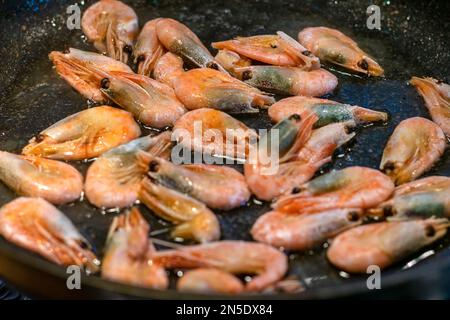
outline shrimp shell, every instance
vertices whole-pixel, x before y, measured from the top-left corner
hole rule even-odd
[[[135,64],[137,64],[137,73],[143,75],[150,76],[158,59],[164,54],[164,49],[158,39],[156,29],[156,24],[163,18],[158,18],[149,21],[145,24],[140,33],[137,39],[134,49]]]
[[[156,80],[165,84],[173,88],[175,79],[185,72],[183,68],[183,60],[178,56],[169,52],[167,52],[158,59],[156,63],[153,71],[153,75]]]
[[[213,268],[200,268],[187,271],[177,283],[177,291],[204,293],[238,294],[244,291],[244,286],[240,280],[232,274]]]

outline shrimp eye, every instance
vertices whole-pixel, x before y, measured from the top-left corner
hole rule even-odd
[[[347,215],[347,219],[350,221],[355,222],[359,220],[359,216],[358,212],[354,211],[350,211]]]
[[[213,62],[208,62],[206,65],[206,67],[211,69],[218,70],[219,70],[219,67],[217,63]]]
[[[307,50],[306,50],[302,52],[303,55],[308,57],[311,56],[311,51]]]
[[[247,70],[243,72],[242,75],[242,80],[250,80],[253,76],[252,71],[248,70]]]
[[[293,194],[297,194],[301,192],[301,188],[299,187],[294,187],[291,192]]]
[[[366,61],[368,60],[363,59],[358,62],[358,66],[364,70],[368,70],[369,66],[368,62]]]
[[[45,138],[45,135],[41,134],[39,134],[35,137],[35,141],[38,143],[42,142]]]
[[[149,171],[152,172],[157,172],[159,168],[159,164],[158,161],[154,160],[149,163]]]
[[[131,54],[132,52],[132,47],[130,45],[126,45],[123,47],[123,51],[128,54]]]
[[[273,49],[277,48],[277,45],[272,43],[271,45],[270,43],[271,48],[275,48]]]
[[[292,115],[287,119],[292,120],[299,121],[301,120],[301,116],[298,114],[294,114]]]
[[[395,163],[393,162],[387,162],[384,166],[382,170],[382,171],[386,173],[387,172],[391,171],[395,169]]]
[[[392,206],[388,205],[384,207],[383,208],[383,213],[384,217],[389,217],[394,215],[394,208]]]
[[[432,237],[434,236],[436,232],[435,228],[431,225],[427,225],[425,229],[425,233],[427,237]]]
[[[105,89],[109,89],[110,85],[110,80],[107,78],[103,78],[101,81],[101,88]]]
[[[137,58],[137,62],[139,63],[143,62],[146,58],[145,59],[145,55],[139,55]]]
[[[65,48],[62,52],[64,54],[69,54],[70,53],[70,49],[69,48]]]
[[[85,250],[90,248],[89,244],[84,241],[80,241],[79,244],[80,248],[85,249]]]

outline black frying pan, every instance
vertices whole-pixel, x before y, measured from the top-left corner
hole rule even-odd
[[[126,1],[137,11],[141,23],[158,16],[173,17],[187,24],[206,44],[240,35],[267,34],[282,30],[294,37],[303,27],[323,25],[337,28],[350,35],[386,69],[386,79],[379,79],[350,76],[334,71],[341,83],[330,99],[390,112],[389,124],[363,128],[352,143],[337,152],[332,164],[322,168],[321,172],[353,165],[359,165],[377,168],[385,142],[397,124],[403,119],[414,116],[429,117],[420,97],[407,83],[412,75],[428,75],[450,82],[450,39],[449,2],[426,2],[374,1],[381,7],[382,23],[380,32],[366,28],[366,9],[373,1],[259,1],[169,1],[150,0],[146,1]],[[55,74],[47,57],[49,51],[74,47],[87,50],[95,50],[83,38],[81,30],[68,30],[66,26],[66,9],[73,1],[1,1],[0,19],[0,150],[19,152],[30,138],[56,121],[85,108],[87,102]],[[343,275],[325,260],[325,251],[322,247],[307,253],[290,253],[290,274],[298,277],[306,288],[305,292],[296,295],[274,294],[257,296],[261,298],[328,298],[354,296],[450,297],[450,277],[444,275],[450,271],[450,236],[382,273],[382,290],[374,292],[367,289],[365,277]],[[83,277],[82,290],[67,290],[65,269],[0,239],[0,275],[31,296],[69,298],[213,298],[208,296],[179,293],[174,290],[154,291],[105,281],[96,276]],[[116,213],[104,213],[85,202],[60,207],[93,244],[97,253],[101,256],[108,227]],[[226,213],[218,212],[224,239],[251,240],[248,231],[257,217],[268,210],[268,204],[259,205],[251,201],[248,206]],[[267,128],[271,124],[264,111],[262,115],[237,117],[253,128]],[[450,155],[448,150],[442,160],[428,174],[450,175]],[[149,211],[143,208],[143,212],[154,230],[167,226]],[[0,206],[16,196],[0,183]],[[417,257],[431,250],[434,254],[422,261]],[[77,168],[85,173],[88,163],[76,163]],[[87,1],[81,8],[85,9],[93,1]],[[171,240],[162,234],[161,239]]]

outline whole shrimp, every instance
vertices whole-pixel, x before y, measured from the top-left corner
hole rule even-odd
[[[360,226],[349,230],[337,236],[333,241],[327,252],[327,256],[330,262],[338,268],[351,273],[366,273],[369,266],[375,265],[383,269],[433,243],[440,239],[446,234],[449,223],[447,219],[429,219],[425,220],[402,221],[392,222],[385,222]]]
[[[343,67],[359,73],[365,73],[374,76],[382,76],[384,72],[383,68],[372,58],[366,53],[360,49],[357,43],[341,32],[334,29],[323,27],[310,27],[302,30],[298,35],[299,42],[311,52],[320,58],[321,61],[325,62],[329,62]]]
[[[450,217],[450,177],[432,176],[410,182],[397,187],[392,198],[375,208],[368,210],[372,214],[387,217],[390,221],[395,220],[435,217],[437,218]]]
[[[35,137],[30,140],[28,145],[23,148],[22,153],[27,156],[36,156],[55,159],[70,160],[81,160],[96,157],[109,150],[119,145],[130,141],[140,136],[141,130],[130,113],[107,106],[100,106],[84,110],[59,121],[43,131]]]
[[[133,208],[127,213],[114,218],[109,230],[104,257],[102,263],[102,278],[132,285],[143,287],[163,289],[167,288],[169,283],[167,275],[163,267],[152,260],[155,250],[148,237],[149,230],[149,226],[137,208]]]
[[[212,69],[203,68],[193,69],[183,73],[174,80],[174,89],[177,96],[188,109],[212,108],[231,113],[254,113],[259,111],[255,107],[264,107],[275,102],[274,98],[263,93],[257,89],[241,81],[226,74]]]
[[[239,278],[229,273],[216,268],[200,268],[192,270],[188,270],[177,283],[177,290],[179,291],[203,293],[211,293],[234,294],[240,293],[244,291],[244,286]]]
[[[0,180],[2,181],[19,195],[33,197],[39,197],[55,204],[63,204],[68,203],[80,198],[83,188],[83,179],[80,173],[72,166],[63,162],[32,156],[21,156],[6,152],[0,150]]]
[[[220,239],[220,227],[219,222],[215,214],[199,201],[187,195],[155,183],[147,178],[142,181],[139,193],[139,200],[157,215],[164,219],[176,224],[171,233],[172,238],[181,238],[187,240],[191,239],[201,243],[214,241]]]
[[[354,166],[340,170],[332,171],[300,186],[293,188],[293,195],[288,195],[281,197],[272,207],[278,211],[297,213],[310,213],[332,209],[347,208],[358,208],[365,209],[373,207],[385,201],[394,191],[394,185],[389,177],[377,170],[369,168]]]
[[[246,160],[249,150],[249,145],[256,142],[258,136],[255,131],[249,128],[244,124],[231,116],[218,110],[206,108],[202,108],[188,112],[177,120],[174,125],[173,130],[174,135],[178,143],[189,152],[194,151],[200,153],[208,154],[212,156]]]
[[[287,95],[321,96],[333,92],[338,83],[336,76],[324,69],[318,69],[310,71],[305,71],[299,68],[293,67],[267,66],[263,65],[256,65],[247,67],[235,68],[238,78],[242,80],[247,84],[264,91],[276,94]]]
[[[172,188],[189,195],[204,203],[211,208],[225,210],[229,210],[244,205],[249,199],[251,195],[246,183],[243,175],[233,168],[223,166],[202,164],[180,165],[176,165],[168,161],[161,158],[151,156],[150,159],[148,175],[155,180],[167,187]]]
[[[401,184],[415,179],[429,169],[437,162],[444,152],[447,142],[444,134],[441,128],[433,122],[427,119],[419,117],[414,117],[402,121],[395,129],[388,141],[384,150],[380,165],[380,169],[385,172],[397,184]]]
[[[137,39],[134,49],[135,64],[137,64],[137,73],[148,76],[150,76],[153,70],[157,60],[164,54],[164,49],[159,41],[157,36],[156,25],[162,18],[157,18],[147,22],[142,29]]]
[[[288,250],[307,250],[315,248],[333,237],[346,230],[361,224],[363,215],[361,209],[337,209],[327,210],[309,214],[296,214],[273,211],[267,213],[259,217],[251,229],[252,236],[256,241],[261,242],[277,247],[281,247]]]
[[[295,40],[283,32],[278,31],[276,35],[262,35],[247,37],[238,37],[232,40],[211,43],[214,48],[221,50],[230,50],[235,52],[250,59],[269,64],[279,66],[298,67],[305,71],[316,69],[320,67],[320,60]]]
[[[275,283],[283,277],[287,271],[288,267],[287,258],[285,254],[267,245],[259,243],[240,241],[222,241],[206,244],[190,246],[182,246],[178,249],[162,251],[157,252],[153,260],[160,263],[166,268],[215,268],[233,274],[257,274],[249,282],[245,284],[245,291],[252,292],[262,291],[267,287]]]
[[[434,122],[439,125],[446,135],[450,138],[450,85],[429,77],[425,78],[412,77],[410,83],[415,86],[417,90],[422,96],[425,102],[429,112]]]
[[[153,75],[156,80],[165,84],[173,88],[175,79],[185,72],[183,68],[183,60],[178,56],[170,52],[168,52],[163,55],[157,60],[153,71]]]
[[[185,61],[195,65],[195,66],[203,68],[210,68],[226,72],[219,63],[216,62],[211,54],[194,32],[193,32],[185,25],[176,20],[168,18],[158,20],[156,27],[158,39],[167,50],[177,55],[182,57]]]
[[[131,205],[136,201],[141,182],[145,175],[148,169],[149,159],[146,152],[152,155],[169,158],[171,146],[171,132],[167,131],[162,133],[157,136],[147,136],[133,140],[125,144],[110,150],[97,158],[87,171],[85,186],[85,194],[89,202],[100,208],[104,207],[108,208],[117,207],[122,208]]]
[[[132,73],[132,70],[125,64],[121,62],[100,54],[70,48],[67,52],[63,52],[53,51],[49,54],[49,58],[55,66],[57,73],[77,91],[86,98],[99,103],[106,102],[107,99],[100,90],[100,83],[98,79],[92,76],[92,72],[84,66],[91,65],[104,71],[109,72],[117,71],[122,72]]]
[[[268,114],[272,121],[276,123],[288,117],[293,114],[299,114],[306,109],[310,110],[318,116],[318,120],[315,124],[316,128],[332,123],[339,122],[353,121],[359,124],[381,121],[383,122],[387,121],[388,117],[387,113],[364,108],[357,106],[341,103],[330,100],[310,97],[299,96],[295,96],[282,99],[269,107]]]
[[[87,241],[78,231],[69,219],[60,211],[44,199],[38,198],[30,198],[20,197],[5,205],[0,210],[0,234],[7,240],[26,249],[37,253],[49,260],[64,266],[77,265],[81,267],[85,267],[87,272],[96,272],[99,268],[99,262],[94,254],[90,249],[91,247]]]
[[[127,63],[128,59],[132,52],[133,45],[138,33],[138,17],[132,8],[117,0],[102,0],[97,2],[86,10],[82,16],[81,25],[83,32],[100,52],[106,52],[107,55],[117,60]]]

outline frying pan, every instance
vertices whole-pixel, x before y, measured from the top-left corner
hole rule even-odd
[[[339,78],[339,87],[329,98],[374,109],[387,111],[390,115],[389,123],[362,128],[354,141],[337,152],[333,162],[321,169],[321,173],[354,165],[377,168],[384,145],[395,127],[401,120],[414,116],[429,117],[422,100],[411,86],[406,85],[411,75],[431,76],[450,82],[449,2],[432,1],[344,1],[309,0],[305,1],[239,1],[235,0],[191,1],[138,0],[125,2],[131,5],[139,15],[141,25],[150,19],[160,16],[175,18],[187,24],[206,44],[240,35],[268,34],[281,30],[295,37],[300,29],[309,26],[331,26],[349,34],[385,68],[387,78],[381,79],[352,76],[336,69],[331,69]],[[1,0],[0,5],[0,150],[19,152],[29,139],[53,123],[86,107],[86,101],[55,74],[47,57],[50,50],[63,50],[70,47],[94,51],[93,47],[86,42],[81,30],[68,30],[66,9],[74,1],[51,1],[41,0],[15,1]],[[450,237],[383,271],[381,279],[382,290],[367,290],[365,276],[350,276],[332,267],[325,258],[325,247],[302,253],[288,253],[290,263],[289,274],[297,277],[307,290],[294,295],[282,294],[242,295],[238,298],[261,298],[265,299],[361,297],[421,297],[448,298],[450,294]],[[67,275],[64,269],[18,247],[0,239],[0,276],[32,297],[85,298],[138,298],[171,299],[228,298],[221,296],[179,293],[172,289],[161,291],[144,289],[106,281],[96,276],[83,276],[81,290],[68,290],[66,286]],[[108,227],[117,212],[103,212],[90,206],[85,200],[60,207],[93,245],[96,252],[101,256]],[[267,211],[269,206],[251,200],[247,206],[228,212],[218,212],[224,239],[251,240],[248,232],[257,217]],[[381,30],[369,30],[366,25],[366,9],[372,3],[381,7]],[[254,129],[271,127],[265,111],[257,115],[237,117]],[[450,155],[448,150],[442,160],[426,174],[450,175]],[[153,231],[167,226],[148,210],[141,208]],[[12,200],[16,195],[0,183],[0,206]],[[74,164],[84,174],[89,163],[81,162]],[[93,1],[81,1],[80,8],[84,11]],[[160,238],[170,240],[165,233]],[[144,133],[151,133],[151,129],[146,128]]]

